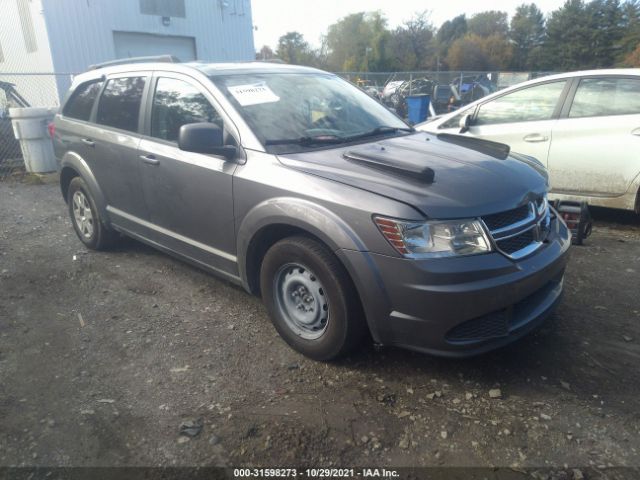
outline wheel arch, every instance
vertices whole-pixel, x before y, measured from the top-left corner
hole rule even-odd
[[[364,244],[357,234],[341,219],[337,215],[326,208],[306,200],[294,198],[278,198],[268,200],[252,208],[244,217],[237,234],[238,266],[243,285],[250,293],[259,295],[259,275],[261,262],[269,248],[278,241],[289,236],[298,235],[308,236],[325,245],[332,253],[341,248],[357,250],[365,250]],[[339,261],[346,269],[345,265]]]
[[[101,218],[105,219],[109,218],[106,208],[106,199],[92,171],[84,159],[74,152],[67,152],[61,160],[60,183],[61,193],[66,203],[68,199],[68,189],[72,179],[78,176],[84,180],[88,188],[98,210]]]

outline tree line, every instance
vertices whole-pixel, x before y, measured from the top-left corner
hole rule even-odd
[[[256,54],[256,58],[266,60],[276,58],[288,63],[312,66],[332,71],[379,71],[456,70],[567,71],[581,69],[615,67],[640,67],[640,0],[567,0],[563,6],[545,16],[535,3],[521,4],[510,19],[504,11],[490,10],[467,17],[464,13],[446,21],[438,28],[432,24],[427,11],[416,14],[397,28],[391,29],[385,16],[380,11],[353,13],[331,25],[323,36],[319,48],[313,48],[299,32],[289,32],[280,37],[275,52],[266,45]]]

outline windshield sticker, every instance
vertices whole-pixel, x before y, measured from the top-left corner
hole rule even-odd
[[[241,85],[227,87],[230,93],[231,93],[241,106],[246,106],[276,102],[281,99],[264,83],[259,84]]]

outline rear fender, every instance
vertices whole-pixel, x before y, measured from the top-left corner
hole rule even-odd
[[[107,204],[106,199],[92,171],[84,159],[74,152],[67,152],[60,161],[61,181],[63,178],[63,172],[67,169],[72,169],[84,180],[88,187],[91,195],[94,201],[99,214],[102,219],[108,220],[109,218],[106,208]],[[61,182],[62,193],[64,198],[64,187]]]

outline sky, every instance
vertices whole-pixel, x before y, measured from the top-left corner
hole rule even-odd
[[[355,12],[380,10],[388,20],[390,28],[397,26],[412,17],[413,13],[426,10],[430,12],[430,19],[437,28],[445,21],[463,13],[470,16],[481,11],[490,10],[506,11],[511,16],[519,4],[534,2],[546,14],[560,7],[566,0],[520,0],[512,1],[496,0],[489,2],[478,0],[447,0],[443,1],[423,0],[257,0],[251,0],[254,29],[254,42],[257,51],[266,44],[275,50],[279,37],[290,31],[297,31],[303,34],[306,40],[314,47],[320,46],[320,36],[327,31],[328,26],[345,16]]]

